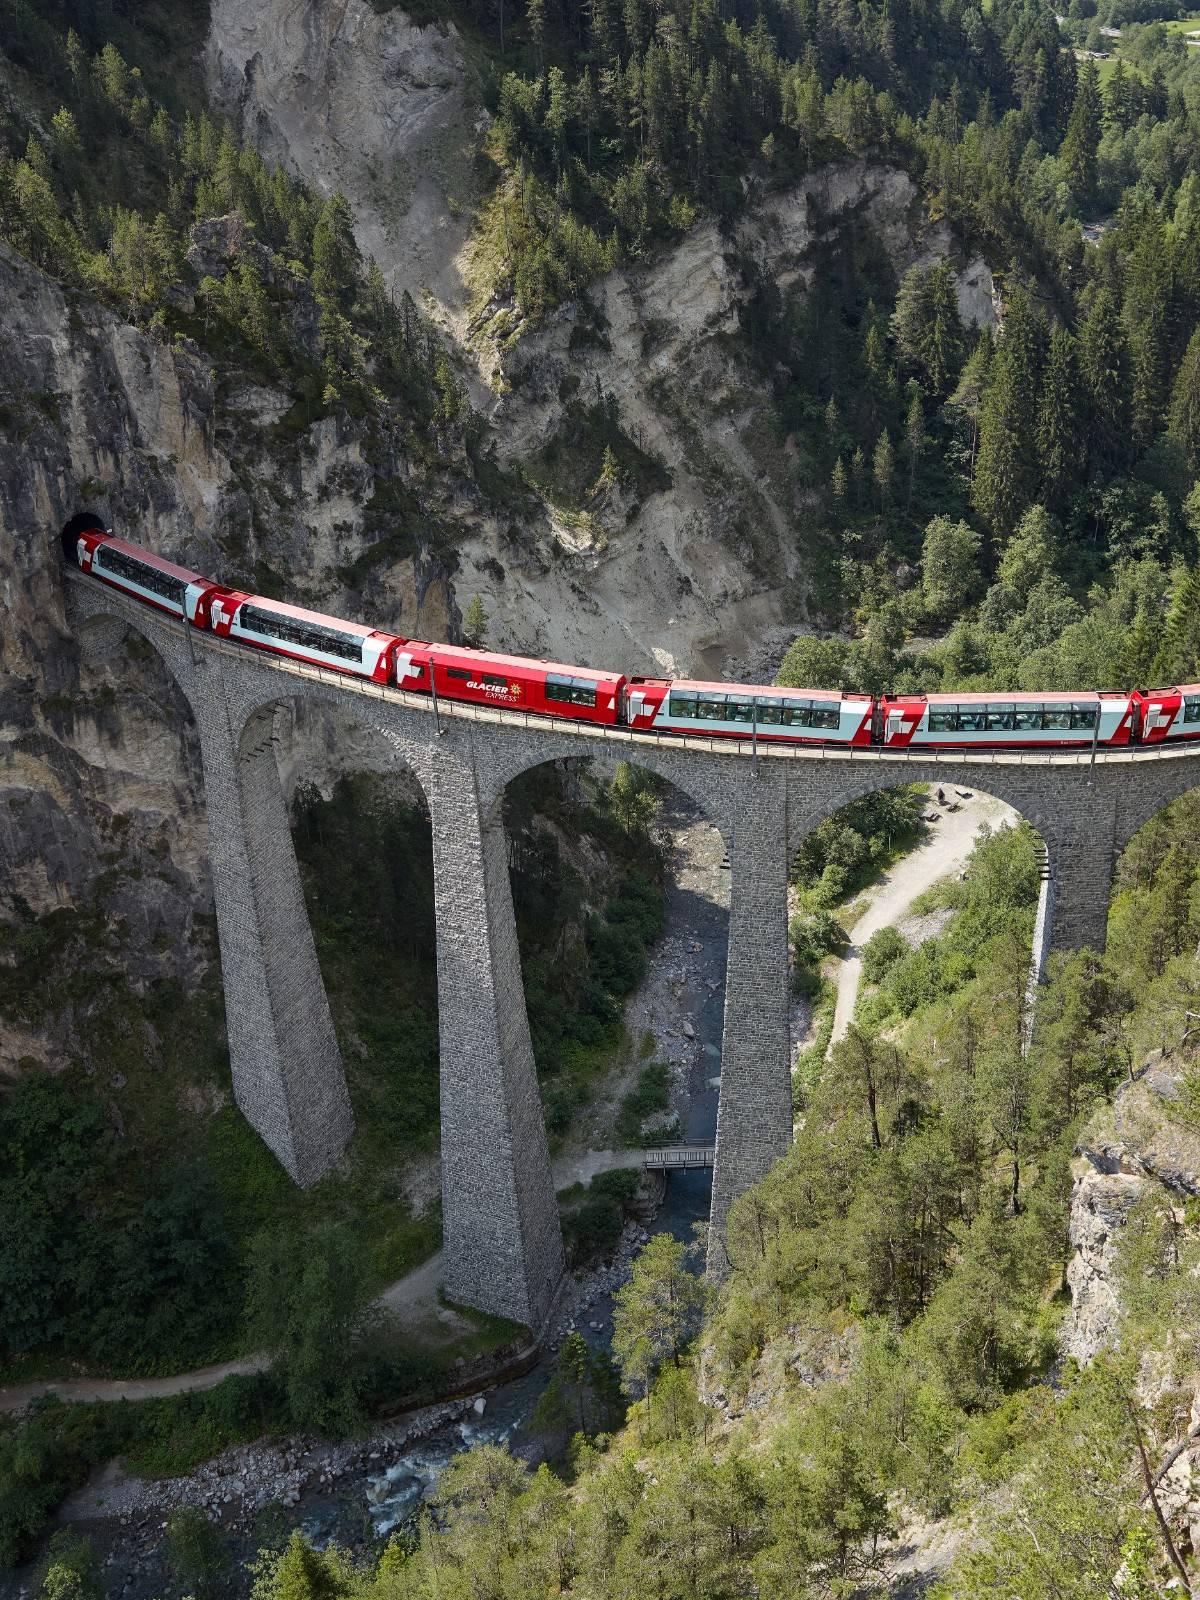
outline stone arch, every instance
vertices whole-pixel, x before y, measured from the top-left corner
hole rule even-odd
[[[1118,852],[1124,849],[1143,826],[1169,805],[1200,787],[1200,744],[1193,748],[1196,760],[1181,758],[1141,765],[1129,774],[1128,781],[1122,785],[1117,796],[1117,816],[1114,842]]]
[[[483,735],[477,725],[474,742],[485,768],[481,791],[491,812],[501,805],[508,788],[518,778],[537,767],[561,760],[596,760],[623,761],[652,773],[681,793],[721,835],[728,846],[732,812],[729,778],[706,753],[674,750],[646,741],[617,736],[600,739],[528,729],[520,739],[489,731]]]
[[[869,769],[848,764],[846,769],[825,765],[819,786],[806,786],[789,806],[788,850],[793,857],[804,840],[822,823],[853,802],[880,791],[915,783],[969,789],[989,795],[1011,806],[1045,840],[1054,832],[1054,820],[1037,787],[1025,774],[1031,769],[1008,769],[1015,774],[1010,778],[1002,767],[982,763],[978,766],[920,765],[890,765],[874,762]],[[791,772],[793,794],[804,781]]]

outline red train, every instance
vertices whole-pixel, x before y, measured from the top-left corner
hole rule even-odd
[[[642,730],[792,743],[919,750],[1081,748],[1200,739],[1200,684],[1149,691],[903,695],[882,696],[753,685],[644,678],[411,639],[226,587],[110,534],[95,518],[84,515],[69,522],[62,535],[66,556],[91,575],[162,611],[251,647],[439,698]]]

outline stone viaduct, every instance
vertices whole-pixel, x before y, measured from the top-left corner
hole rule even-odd
[[[1045,931],[1047,948],[1103,947],[1115,855],[1149,816],[1200,782],[1200,749],[952,755],[792,749],[590,727],[522,713],[442,704],[437,714],[428,698],[255,653],[160,616],[81,574],[67,573],[68,610],[86,660],[110,654],[132,627],[156,649],[192,710],[199,732],[234,1092],[241,1110],[298,1184],[311,1185],[332,1166],[354,1131],[344,1074],[309,923],[276,762],[276,712],[289,702],[313,701],[349,711],[423,790],[432,822],[440,1032],[441,1149],[446,1292],[455,1300],[541,1328],[563,1273],[563,1252],[525,1006],[501,808],[507,784],[529,768],[561,758],[622,757],[658,774],[693,800],[723,836],[731,868],[728,962],[709,1249],[709,1269],[721,1271],[728,1209],[787,1150],[792,1134],[787,947],[787,865],[806,834],[849,801],[878,789],[916,780],[981,789],[1008,802],[1038,830],[1048,849],[1054,892]]]

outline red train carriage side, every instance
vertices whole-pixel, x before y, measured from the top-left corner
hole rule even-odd
[[[99,527],[83,529],[75,541],[75,558],[82,570],[156,608],[187,619],[200,628],[208,627],[210,604],[213,596],[222,591],[213,581],[137,546],[118,539]]]
[[[1200,685],[1193,684],[1164,689],[1141,691],[1139,695],[1141,718],[1139,738],[1142,743],[1155,744],[1164,742],[1200,739]]]
[[[263,650],[387,684],[394,677],[394,655],[403,640],[359,624],[254,595],[221,589],[210,600],[211,627],[218,636],[236,640]]]
[[[400,688],[429,692],[430,671],[439,698],[613,725],[619,720],[623,675],[455,646],[408,641],[395,654],[395,681]]]
[[[626,722],[631,728],[741,738],[754,736],[764,740],[793,743],[832,743],[858,747],[870,745],[874,704],[870,696],[826,691],[692,681],[630,678],[626,694]]]
[[[967,749],[976,748],[1027,749],[1128,744],[1133,736],[1139,698],[1136,694],[1115,692],[1071,694],[995,693],[884,696],[880,703],[879,742],[888,748]]]

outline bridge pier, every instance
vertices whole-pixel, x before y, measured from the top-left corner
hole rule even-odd
[[[1048,830],[1045,834],[1052,880],[1048,946],[1051,951],[1070,951],[1088,947],[1102,953],[1106,945],[1108,912],[1117,852],[1116,809],[1112,795],[1089,793],[1086,814],[1079,819],[1082,825],[1074,829]]]
[[[433,829],[440,1046],[442,1194],[446,1292],[452,1299],[539,1330],[548,1314],[564,1270],[564,1253],[527,1019],[500,801],[479,795],[470,738],[455,730],[435,752],[426,779]]]
[[[247,726],[238,748],[234,741],[222,668],[215,663],[192,700],[199,732],[234,1095],[240,1109],[293,1179],[304,1188],[319,1180],[338,1158],[353,1133],[353,1117],[342,1064],[312,936],[275,757],[272,713],[261,713]]]
[[[707,1259],[709,1275],[721,1279],[729,1268],[725,1234],[733,1200],[764,1176],[791,1144],[793,1119],[789,1014],[787,773],[764,765],[756,777],[745,783],[732,824],[730,847],[731,879],[727,969],[720,1086]]]

